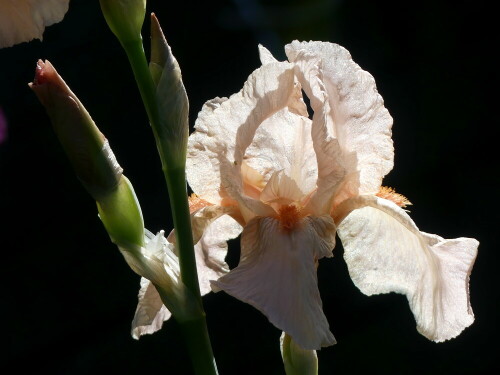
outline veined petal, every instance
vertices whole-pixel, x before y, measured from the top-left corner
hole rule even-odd
[[[193,237],[193,241],[195,244],[199,242],[203,235],[205,231],[213,222],[219,218],[224,215],[236,214],[238,210],[233,207],[229,206],[230,207],[219,206],[213,205],[215,206],[206,206],[201,209],[196,211],[191,214],[191,218]],[[168,235],[168,241],[175,242],[174,230]]]
[[[281,230],[278,219],[269,218],[255,218],[244,228],[241,244],[241,258],[238,266],[217,281],[212,282],[213,290],[223,290],[229,294],[255,307],[267,316],[276,327],[288,333],[302,348],[311,350],[335,344],[335,340],[322,310],[322,304],[317,285],[316,260],[333,249],[335,237],[335,227],[331,219],[327,217],[316,218],[308,217],[302,220],[296,228],[290,232]],[[318,226],[316,222],[322,222]]]
[[[295,202],[299,202],[305,195],[298,186],[295,180],[291,178],[281,169],[273,174],[262,192],[260,199],[264,202],[271,205],[274,203],[281,205],[287,205]]]
[[[265,181],[269,181],[273,174],[281,170],[295,181],[302,192],[307,193],[315,189],[318,173],[315,154],[311,136],[311,121],[306,117],[294,114],[286,108],[277,112],[262,123],[257,130],[251,144],[247,149],[244,159],[249,166],[257,171],[263,176]]]
[[[224,199],[228,198],[227,192],[222,187],[220,172],[220,161],[219,154],[223,152],[225,148],[217,144],[216,138],[219,132],[218,129],[212,130],[210,125],[213,121],[214,113],[228,98],[214,98],[203,105],[202,109],[199,113],[195,125],[196,131],[189,136],[188,143],[188,151],[186,169],[187,177],[189,185],[198,196],[202,196],[206,201],[217,205]],[[230,138],[235,138],[235,129],[228,129]]]
[[[168,309],[178,316],[189,315],[193,304],[189,305],[189,292],[185,287],[180,278],[180,268],[178,258],[174,251],[174,245],[166,240],[162,231],[155,235],[145,229],[145,243],[147,244],[138,251],[132,251],[119,247],[120,250],[125,259],[134,272],[149,280],[162,290],[167,298]]]
[[[201,295],[205,295],[211,291],[210,280],[216,280],[230,270],[224,260],[227,253],[227,241],[238,236],[241,232],[242,227],[224,211],[220,206],[218,210],[213,210],[217,206],[208,206],[198,211],[198,216],[193,221],[199,221],[197,227],[200,232],[195,248],[195,255]],[[132,336],[136,339],[145,334],[151,334],[161,329],[163,322],[169,319],[172,314],[165,306],[157,290],[151,280],[141,277],[141,286],[138,297],[139,301],[132,324]],[[178,263],[172,263],[172,254],[167,255],[165,247],[169,247],[171,251],[175,251],[173,245],[176,241],[169,242],[163,237],[162,232],[156,236],[146,230],[147,250],[143,251],[149,261],[159,265],[161,258],[165,261],[164,267],[167,274],[174,279],[179,277]],[[159,275],[163,274],[160,267],[153,267]],[[175,239],[173,230],[167,239]],[[151,277],[153,275],[150,270],[147,275]],[[155,274],[155,280],[162,280]]]
[[[175,251],[175,245],[166,240],[162,231],[155,235],[145,229],[145,247],[141,247],[139,251],[133,251],[119,247],[122,254],[130,267],[138,274],[142,276],[139,297],[139,302],[132,326],[132,335],[136,338],[143,334],[152,333],[160,329],[163,321],[168,319],[172,313],[179,321],[188,320],[200,313],[200,305],[194,295],[186,288],[181,279],[179,261]],[[167,306],[163,309],[160,304]]]
[[[204,295],[212,291],[210,281],[219,279],[220,277],[229,272],[229,268],[225,261],[228,250],[227,241],[236,237],[242,232],[242,227],[233,219],[229,216],[225,215],[220,217],[207,227],[199,241],[195,246],[195,253],[199,282],[201,294]]]
[[[201,294],[204,295],[211,291],[210,280],[216,280],[230,270],[225,261],[228,249],[227,245],[227,241],[236,237],[242,232],[242,226],[229,215],[235,212],[233,207],[211,206],[206,206],[191,214],[191,219],[193,231],[193,238],[197,270]],[[166,240],[175,243],[175,232],[173,229]]]
[[[171,317],[171,313],[164,305],[154,285],[148,280],[148,279],[142,278],[140,282],[141,286],[138,296],[139,301],[132,324],[132,335],[134,339],[138,339],[145,334],[151,334],[161,329],[163,322],[167,320]]]
[[[270,63],[277,62],[278,62],[278,60],[274,58],[274,57],[269,50],[260,44],[258,45],[259,53],[259,57],[262,64],[263,65]]]
[[[373,197],[358,197],[351,207],[361,207],[351,212],[338,226],[338,232],[344,247],[344,255],[352,280],[359,289],[367,295],[394,292],[406,295],[417,323],[417,330],[432,341],[440,342],[455,337],[465,328],[472,324],[474,317],[469,300],[469,276],[477,254],[478,241],[470,238],[444,239],[438,236],[420,232],[406,212],[390,201]]]
[[[190,136],[188,148],[187,174],[189,183],[194,192],[211,203],[218,204],[225,198],[229,198],[238,202],[242,210],[243,216],[249,221],[253,215],[265,216],[270,214],[269,208],[261,202],[243,194],[243,183],[241,173],[241,167],[246,150],[251,144],[257,129],[261,123],[278,111],[286,107],[290,101],[295,100],[297,88],[294,81],[293,65],[281,62],[266,64],[252,73],[239,93],[232,95],[229,99],[212,101],[204,106],[195,124],[195,132]]]
[[[346,198],[360,194],[376,193],[380,187],[382,179],[393,167],[393,145],[391,137],[392,118],[384,107],[382,97],[378,94],[373,77],[353,62],[348,51],[342,47],[332,43],[316,42],[294,42],[286,46],[286,53],[290,61],[297,64],[299,80],[310,100],[314,110],[317,105],[321,107],[322,95],[326,95],[329,106],[323,106],[327,111],[327,133],[337,139],[342,151],[342,166],[347,170],[341,191],[335,198],[336,205]]]
[[[19,43],[31,41],[34,38],[42,40],[43,34],[45,27],[61,21],[68,9],[69,4],[69,0],[46,0],[42,1],[24,0],[0,0],[0,48],[9,47]]]
[[[322,81],[323,75],[321,68],[322,62],[319,56],[304,51],[300,51],[299,55],[295,56],[296,72],[299,81],[310,99],[311,106],[314,111],[311,132],[312,143],[315,153],[318,173],[317,184],[317,191],[312,197],[308,205],[307,210],[315,214],[321,214],[328,213],[331,208],[334,196],[343,181],[345,171],[342,162],[343,157],[340,146],[334,136],[332,119],[329,115],[331,110],[328,95]]]

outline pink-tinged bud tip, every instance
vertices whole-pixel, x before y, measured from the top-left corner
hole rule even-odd
[[[45,64],[44,63],[42,60],[38,60],[35,73],[35,77],[33,83],[34,84],[36,85],[45,83],[46,81],[44,76],[44,72],[43,68]]]
[[[32,83],[30,83],[30,87],[45,84],[50,81],[55,71],[51,63],[47,60],[45,62],[40,59],[37,62],[34,79]]]

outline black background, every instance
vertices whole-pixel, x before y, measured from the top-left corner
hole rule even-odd
[[[324,310],[339,344],[319,351],[320,374],[382,373],[387,374],[486,374],[500,369],[498,335],[499,282],[498,213],[498,99],[497,20],[485,1],[433,1],[405,2],[328,0],[175,2],[149,0],[148,12],[154,11],[180,64],[189,98],[191,126],[204,101],[217,96],[228,96],[240,90],[247,76],[259,66],[257,43],[263,43],[279,60],[285,60],[283,45],[294,39],[331,41],[345,46],[359,65],[372,74],[394,120],[395,167],[384,182],[412,200],[411,215],[421,230],[448,238],[473,237],[482,242],[469,286],[476,322],[455,339],[438,345],[418,334],[405,297],[395,294],[371,297],[363,296],[349,279],[339,240],[333,259],[321,260],[318,275]],[[191,374],[191,368],[175,323],[170,320],[159,333],[134,341],[130,335],[130,325],[136,305],[139,277],[130,270],[116,248],[112,245],[97,216],[95,204],[79,184],[56,139],[44,110],[26,84],[33,78],[36,59],[49,59],[87,108],[106,137],[139,196],[148,230],[171,229],[168,200],[154,142],[126,57],[105,23],[97,1],[72,0],[64,21],[45,30],[43,43],[36,41],[0,50],[0,104],[8,120],[9,139],[0,146],[0,240],[2,289],[1,316],[3,349],[1,362],[15,373],[31,371],[59,374],[142,373]],[[220,292],[203,297],[213,346],[220,374],[284,374],[278,347],[280,333],[258,311]],[[230,243],[233,262],[237,259],[238,241]],[[147,19],[144,26],[145,46],[149,48]]]

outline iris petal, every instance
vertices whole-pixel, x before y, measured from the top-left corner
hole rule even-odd
[[[352,280],[359,289],[367,295],[394,292],[406,295],[417,323],[417,330],[431,340],[438,342],[453,338],[474,321],[474,317],[469,300],[469,276],[477,253],[478,241],[470,238],[444,239],[435,235],[420,232],[406,212],[390,201],[374,197],[362,197],[357,200],[363,201],[359,208],[351,212],[339,225],[338,232],[344,247],[344,255]]]
[[[42,1],[24,0],[0,0],[0,48],[9,47],[19,43],[31,41],[33,39],[42,39],[45,27],[61,21],[68,9],[69,4],[69,0],[46,0]]]
[[[215,290],[223,290],[229,294],[255,307],[267,316],[276,327],[288,333],[302,348],[311,350],[335,344],[335,340],[322,310],[322,304],[317,285],[316,260],[332,251],[335,235],[333,221],[327,217],[313,218],[308,217],[303,220],[298,228],[291,232],[281,231],[278,220],[271,218],[255,218],[245,227],[242,236],[242,252],[239,266],[212,284]]]
[[[322,42],[301,42],[295,41],[284,48],[290,61],[296,63],[299,80],[310,99],[313,108],[321,117],[325,116],[323,130],[325,141],[332,137],[337,140],[341,151],[341,165],[346,171],[341,190],[336,195],[334,204],[339,204],[343,199],[361,194],[374,194],[378,191],[383,177],[392,169],[394,154],[391,136],[392,119],[384,105],[382,97],[378,94],[374,79],[368,72],[362,70],[352,59],[348,51],[339,45]],[[319,171],[332,169],[327,164],[325,169],[320,164]]]

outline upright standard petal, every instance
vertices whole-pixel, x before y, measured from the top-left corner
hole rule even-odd
[[[9,47],[19,43],[31,41],[33,39],[38,39],[42,40],[45,27],[61,21],[68,9],[69,4],[69,0],[0,0],[0,48]]]
[[[320,57],[309,53],[301,52],[300,56],[296,56],[295,63],[297,78],[300,83],[309,97],[311,106],[314,111],[311,130],[312,143],[316,159],[318,175],[317,182],[317,191],[312,197],[308,205],[307,210],[318,214],[328,213],[332,206],[333,199],[342,183],[345,175],[342,153],[338,140],[334,136],[332,119],[330,116],[330,104],[328,95],[323,81],[323,73],[320,69],[322,63]]]
[[[313,350],[334,344],[335,340],[322,310],[322,304],[317,286],[316,265],[317,260],[326,254],[330,253],[334,245],[335,235],[334,224],[329,216],[315,218],[306,217],[291,231],[283,231],[278,220],[270,217],[253,219],[243,230],[241,245],[241,257],[239,265],[229,273],[217,281],[211,282],[215,290],[223,290],[229,294],[255,307],[267,316],[271,323],[288,334],[304,349]]]
[[[289,60],[297,66],[299,80],[310,99],[314,110],[317,102],[319,108],[327,109],[327,133],[337,139],[342,151],[341,165],[347,170],[343,183],[343,191],[336,194],[335,201],[337,203],[346,198],[360,194],[375,194],[381,185],[382,178],[393,168],[393,146],[391,135],[392,119],[384,105],[382,97],[378,94],[373,77],[354,63],[348,51],[339,45],[322,42],[301,42],[295,41],[285,47]],[[326,105],[320,105],[325,96]]]
[[[269,50],[263,46],[259,44],[258,46],[259,52],[259,57],[261,61],[262,65],[263,65],[270,63],[279,61],[277,60],[276,60]]]
[[[431,340],[438,342],[453,338],[472,323],[474,318],[469,299],[469,276],[477,254],[478,241],[470,238],[444,239],[438,236],[420,232],[406,212],[392,202],[374,196],[357,198],[352,207],[361,207],[351,212],[339,225],[338,232],[345,250],[344,255],[352,280],[359,289],[367,295],[394,292],[406,295],[417,323],[417,330]]]
[[[208,102],[203,108],[195,124],[195,132],[189,137],[187,169],[188,182],[195,193],[211,203],[218,204],[225,200],[237,202],[246,220],[250,220],[254,215],[267,216],[273,213],[269,208],[258,200],[249,197],[243,194],[242,167],[246,150],[251,144],[257,129],[264,121],[280,110],[286,107],[290,101],[295,100],[297,88],[295,84],[293,66],[288,63],[276,63],[267,64],[253,72],[244,85],[243,89],[226,100],[219,99]]]
[[[296,182],[302,192],[307,193],[315,189],[318,172],[314,150],[311,137],[311,121],[306,117],[298,115],[289,111],[285,108],[279,111],[260,124],[250,145],[247,149],[244,158],[247,165],[254,169],[262,175],[264,182],[268,182],[273,174],[281,170]]]

